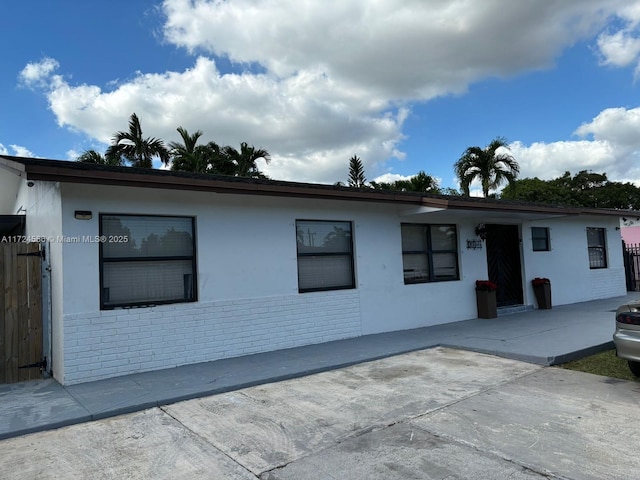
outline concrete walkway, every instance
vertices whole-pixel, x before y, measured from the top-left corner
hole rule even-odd
[[[52,379],[5,385],[0,385],[0,439],[132,412],[185,400],[316,373],[435,346],[458,348],[544,365],[553,365],[610,348],[614,325],[614,312],[619,305],[640,298],[640,293],[633,293],[628,296],[555,307],[551,310],[536,310],[500,316],[496,319],[475,319],[449,324],[404,331],[373,335],[315,345],[192,365],[63,387]]]

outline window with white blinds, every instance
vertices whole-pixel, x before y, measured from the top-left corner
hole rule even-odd
[[[101,308],[105,309],[182,302],[196,301],[196,276],[194,218],[185,217],[124,215],[100,214],[100,234],[104,241],[100,245]]]
[[[351,222],[337,221],[325,221],[297,220],[296,226],[299,292],[304,292],[355,288],[353,260],[352,227]]]
[[[456,225],[401,224],[404,284],[411,284],[455,280],[459,280],[457,244],[457,234]]]

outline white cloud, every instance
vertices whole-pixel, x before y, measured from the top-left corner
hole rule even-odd
[[[391,183],[403,180],[409,180],[413,175],[406,176],[398,174],[392,173],[386,173],[373,179],[374,182]]]
[[[19,74],[19,79],[22,84],[30,87],[43,85],[51,74],[59,67],[59,63],[54,59],[46,57],[38,62],[28,63]]]
[[[637,58],[640,53],[640,38],[636,38],[626,31],[619,31],[612,34],[601,34],[596,41],[603,58],[602,63],[606,65],[610,65],[620,67],[624,67],[636,62]]]
[[[355,0],[326,3],[313,0],[238,0],[231,2],[212,0],[165,0],[163,5],[166,17],[165,36],[168,41],[191,51],[201,51],[228,56],[232,61],[247,65],[257,63],[279,77],[286,77],[303,70],[321,71],[335,82],[357,90],[394,99],[425,100],[444,94],[464,91],[470,83],[484,77],[512,75],[520,71],[548,67],[563,48],[594,32],[616,8],[625,5],[625,1],[573,0],[548,0],[544,2],[506,2],[502,0],[484,0],[476,5],[466,0],[389,0],[382,2],[366,2]]]
[[[8,155],[26,157],[37,157],[28,149],[22,146],[13,144],[10,145],[11,151],[10,151],[0,142],[0,155]]]
[[[25,157],[36,157],[30,150],[22,146],[13,144],[9,146],[14,150],[16,156]]]
[[[550,179],[561,175],[566,171],[577,172],[581,170],[590,170],[600,173],[605,172],[611,180],[640,183],[640,108],[631,109],[619,108],[605,109],[589,122],[580,126],[575,132],[582,140],[547,143],[536,143],[526,146],[519,142],[510,143],[510,148],[521,167],[521,177],[538,177],[542,179]]]
[[[637,27],[640,23],[640,1],[636,0],[624,6],[616,12],[621,25],[617,29],[611,29],[600,34],[597,39],[597,48],[600,55],[602,64],[618,67],[626,67],[632,65],[636,65],[635,73],[636,77],[640,74],[640,32]]]
[[[75,160],[83,153],[79,151],[74,149],[69,149],[66,153],[67,160],[75,161]]]
[[[375,169],[389,158],[402,156],[397,147],[403,136],[400,130],[407,116],[406,109],[387,106],[383,100],[373,102],[371,97],[362,96],[333,82],[321,73],[305,71],[282,80],[268,74],[220,74],[213,60],[200,56],[193,67],[181,73],[143,74],[111,91],[104,92],[97,86],[86,85],[72,86],[57,74],[51,77],[48,98],[59,125],[69,127],[107,144],[115,131],[126,130],[128,117],[135,111],[140,117],[144,135],[162,138],[167,141],[178,140],[177,126],[182,126],[191,131],[204,130],[203,140],[233,145],[245,141],[272,152],[272,163],[263,170],[273,178],[331,182],[341,179],[351,156],[356,154],[362,157],[367,168]]]
[[[549,67],[563,49],[598,32],[618,7],[631,20],[637,12],[624,0],[548,0],[544,2],[506,2],[502,0],[486,0],[477,5],[465,0],[387,0],[379,3],[348,0],[330,3],[307,0],[164,0],[165,41],[199,55],[191,68],[181,72],[139,73],[129,80],[104,86],[70,83],[56,72],[60,65],[50,57],[27,65],[20,74],[22,84],[43,87],[58,124],[82,133],[99,142],[108,143],[115,131],[127,129],[127,118],[135,111],[141,119],[144,135],[178,141],[176,126],[205,132],[202,140],[234,145],[244,140],[272,153],[272,163],[262,169],[273,178],[331,183],[347,179],[348,159],[355,154],[361,157],[371,178],[389,170],[385,163],[392,158],[402,160],[403,125],[410,112],[410,102],[425,101],[441,95],[463,92],[471,83],[489,77],[513,75],[523,71]],[[220,73],[212,55],[229,57],[237,73]]]

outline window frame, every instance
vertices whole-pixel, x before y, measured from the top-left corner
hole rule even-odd
[[[608,268],[607,247],[607,242],[606,237],[607,235],[606,228],[602,227],[586,227],[587,242],[587,246],[589,266],[590,270],[600,269],[604,269]],[[594,245],[590,244],[590,238],[589,231],[598,231],[601,237],[602,245]],[[591,251],[600,251],[603,265],[593,266],[591,258],[592,258]]]
[[[306,219],[295,219],[296,247],[296,259],[298,278],[298,292],[301,293],[354,289],[356,288],[355,277],[354,245],[353,236],[353,222],[349,220],[328,220]],[[300,252],[299,244],[297,238],[298,226],[299,222],[321,223],[330,224],[344,223],[349,224],[350,231],[349,232],[350,236],[349,239],[350,249],[348,253],[332,252]],[[349,285],[313,287],[311,288],[300,288],[300,258],[308,258],[313,257],[349,257],[350,277],[350,281]]]
[[[196,219],[194,216],[182,215],[173,215],[124,213],[99,213],[99,234],[101,238],[108,237],[109,234],[105,234],[103,226],[103,219],[106,217],[132,217],[188,219],[191,221],[192,241],[192,248],[193,254],[190,256],[165,256],[113,257],[105,259],[103,249],[104,242],[99,241],[99,264],[100,310],[111,310],[121,308],[133,308],[180,303],[192,303],[198,301],[196,226]],[[138,262],[150,262],[171,261],[174,260],[190,260],[192,264],[191,272],[192,276],[192,289],[190,298],[181,298],[153,301],[111,303],[105,304],[104,279],[104,263],[111,263]]]
[[[403,280],[405,285],[411,285],[429,283],[435,283],[452,281],[456,281],[460,280],[459,256],[458,231],[458,226],[455,224],[434,224],[412,223],[405,222],[401,224],[401,246],[402,252]],[[414,255],[417,254],[424,254],[427,258],[427,265],[429,277],[427,280],[411,281],[407,281],[405,274],[405,255]],[[423,227],[425,231],[426,244],[424,249],[419,251],[409,250],[405,251],[402,245],[402,226],[413,227]],[[455,259],[455,278],[437,279],[435,276],[435,271],[433,258],[435,254],[453,254]],[[431,230],[438,227],[449,227],[453,228],[455,235],[455,250],[451,250],[433,249],[433,244]]]
[[[531,229],[532,249],[534,252],[551,251],[550,244],[550,231],[549,227],[544,227],[532,226]],[[536,248],[536,240],[541,241],[539,240],[544,240],[545,248]],[[544,236],[536,236],[534,232],[544,230]]]

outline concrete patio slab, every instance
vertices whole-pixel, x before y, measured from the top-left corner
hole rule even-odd
[[[379,428],[432,411],[492,387],[538,370],[539,366],[464,351],[434,348],[301,378],[174,404],[161,408],[171,416],[250,470],[256,475],[288,463],[318,450],[332,446],[343,439],[372,428]]]
[[[397,424],[386,429],[368,433],[345,441],[331,448],[272,471],[260,478],[264,480],[322,480],[331,479],[350,480],[373,479],[398,480],[415,479],[480,479],[503,480],[525,480],[548,479],[546,475],[536,473],[519,465],[438,437],[408,424]]]
[[[16,406],[0,409],[0,439],[60,426],[132,412],[147,408],[239,389],[255,385],[294,378],[440,345],[495,355],[543,365],[557,364],[611,347],[611,340],[614,327],[613,313],[618,305],[640,298],[640,293],[635,292],[623,297],[554,307],[550,310],[535,310],[501,316],[495,319],[475,319],[443,325],[366,336],[284,350],[136,374],[64,387],[51,380],[47,380],[0,386],[1,404]],[[32,394],[40,389],[49,393],[47,397]],[[49,403],[59,407],[51,408]]]
[[[90,420],[91,416],[90,412],[73,398],[68,392],[53,379],[46,380],[0,385],[0,440],[4,436],[16,436],[46,429],[56,428]]]
[[[599,480],[604,478],[631,479],[637,478],[640,467],[640,458],[637,454],[640,442],[636,419],[640,403],[640,385],[636,383],[561,369],[547,369],[520,378],[500,388],[489,390],[410,423],[440,437],[459,442],[560,478],[578,478],[588,480]]]
[[[165,478],[191,480],[206,479],[255,480],[255,476],[155,407],[142,412],[71,427],[3,441],[0,456],[0,477],[5,480],[40,479],[45,478],[70,480],[75,479],[154,479]]]
[[[25,478],[60,479],[229,478],[233,480],[313,480],[377,478],[396,480],[411,478],[429,479],[476,478],[535,480],[543,478],[636,480],[640,462],[636,454],[640,444],[633,419],[638,408],[640,384],[469,352],[437,347],[278,383],[267,384],[162,407],[0,441],[0,477],[12,480]]]

